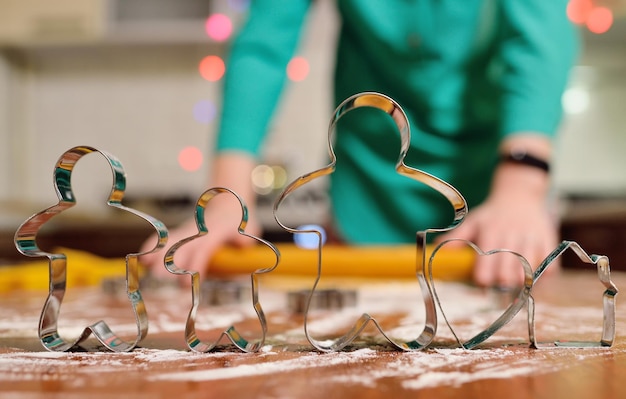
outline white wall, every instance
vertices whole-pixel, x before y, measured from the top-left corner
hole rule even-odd
[[[199,186],[204,179],[204,171],[190,173],[181,171],[177,163],[178,150],[190,145],[208,149],[211,127],[194,121],[192,113],[194,103],[199,100],[216,96],[218,88],[200,78],[196,70],[197,63],[205,55],[199,48],[133,48],[113,47],[102,49],[68,49],[32,54],[27,89],[29,115],[27,128],[23,134],[29,138],[30,144],[26,155],[32,168],[28,181],[26,195],[33,199],[48,187],[53,164],[62,152],[75,145],[91,145],[116,155],[124,165],[128,174],[128,194],[154,194],[161,190],[173,192]],[[101,192],[101,187],[92,187],[94,192]],[[102,186],[104,194],[111,188]],[[75,170],[83,167],[82,160]]]
[[[588,46],[580,66],[575,69],[571,79],[570,88],[577,91],[583,106],[576,113],[565,115],[556,150],[556,161],[554,178],[557,190],[562,193],[597,196],[626,196],[626,113],[623,108],[626,101],[626,41],[622,41],[609,48]],[[589,102],[584,106],[585,101]]]

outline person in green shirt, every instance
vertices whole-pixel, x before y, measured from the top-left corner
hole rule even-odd
[[[461,191],[471,210],[461,225],[439,239],[454,238],[470,239],[485,250],[505,248],[520,252],[535,266],[558,244],[558,225],[546,202],[550,184],[548,169],[553,139],[562,115],[560,99],[578,51],[576,32],[566,16],[566,0],[413,0],[389,1],[336,0],[341,22],[338,38],[334,82],[334,99],[337,104],[354,94],[367,91],[381,92],[397,101],[407,113],[411,127],[411,146],[405,163],[443,179]],[[237,192],[249,206],[248,233],[261,234],[260,226],[254,218],[255,195],[249,180],[286,81],[286,66],[295,53],[311,0],[254,0],[247,20],[232,44],[225,77],[222,113],[209,186],[225,186]],[[438,193],[398,174],[385,165],[397,161],[400,143],[392,121],[383,112],[357,110],[340,122],[333,145],[338,160],[330,185],[333,233],[346,243],[358,245],[414,242],[416,230],[448,226],[452,219],[450,204]],[[231,227],[242,211],[224,203],[213,204],[206,217],[211,220],[211,240],[196,240],[177,251],[177,263],[188,269],[203,271],[217,247],[242,240]],[[522,279],[519,266],[481,256],[474,267],[474,281],[480,285],[511,285]],[[170,243],[196,233],[195,223],[191,220],[171,232]],[[142,260],[156,267],[162,262],[158,254],[150,254]]]

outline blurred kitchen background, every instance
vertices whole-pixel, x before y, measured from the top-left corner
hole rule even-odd
[[[251,0],[0,0],[0,215],[1,259],[18,257],[12,241],[16,227],[30,215],[57,202],[52,183],[53,166],[62,153],[75,145],[89,145],[112,153],[121,160],[127,173],[127,189],[124,203],[158,217],[170,227],[192,215],[192,205],[205,187],[213,134],[216,128],[224,60],[231,37],[245,17]],[[578,25],[585,47],[563,100],[566,113],[561,129],[554,168],[554,196],[562,202],[559,211],[563,219],[563,238],[577,240],[590,252],[599,252],[626,263],[626,169],[626,0],[571,0],[567,15]],[[272,197],[286,181],[325,165],[327,124],[332,110],[329,90],[337,22],[333,0],[316,0],[300,50],[287,69],[290,83],[271,133],[262,166],[254,176],[261,198],[260,216],[269,234],[280,234],[272,216]],[[111,174],[102,157],[93,154],[81,160],[75,170],[73,186],[79,202],[73,214],[50,227],[42,237],[55,245],[62,236],[69,242],[108,257],[132,252],[147,232],[125,216],[111,218],[111,210],[103,204],[111,187]],[[289,203],[292,220],[297,223],[301,215],[319,215],[320,220],[327,210],[323,186],[317,185],[300,194]]]

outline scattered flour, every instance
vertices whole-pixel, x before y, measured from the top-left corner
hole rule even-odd
[[[361,349],[353,352],[342,352],[330,354],[324,354],[310,353],[294,359],[260,363],[256,364],[248,364],[225,368],[205,370],[198,370],[183,372],[165,373],[151,379],[165,380],[192,381],[208,381],[264,375],[287,372],[306,368],[325,367],[341,364],[357,363],[367,358],[372,358],[376,357],[377,352],[371,349]]]
[[[525,375],[549,373],[592,357],[615,352],[560,349],[550,349],[537,351],[502,347],[468,350],[435,348],[416,352],[396,352],[381,355],[375,349],[367,348],[343,352],[323,354],[315,352],[287,352],[286,356],[277,356],[283,349],[280,343],[296,340],[305,342],[302,326],[290,327],[283,334],[272,334],[270,325],[269,344],[262,347],[259,353],[217,352],[202,354],[181,350],[140,348],[128,353],[97,352],[91,353],[28,352],[6,348],[0,350],[0,381],[36,381],[45,378],[67,379],[68,384],[85,383],[75,375],[87,377],[94,373],[151,371],[145,378],[151,381],[208,381],[269,375],[313,368],[318,369],[333,368],[324,372],[324,383],[361,385],[367,387],[376,387],[382,379],[397,378],[405,389],[414,390],[438,386],[458,386],[477,380],[502,379]],[[383,327],[390,336],[404,340],[414,339],[422,331],[425,313],[418,286],[400,284],[392,288],[394,295],[389,295],[390,287],[375,286],[360,293],[358,305],[320,318],[312,317],[307,327],[319,334],[348,329],[364,311],[376,316],[399,312],[405,314],[395,325]],[[459,284],[450,283],[437,288],[448,318],[461,338],[471,336],[497,317],[502,309],[495,308],[493,297]],[[601,310],[589,307],[566,308],[537,305],[542,332],[572,333],[595,337],[601,328]],[[28,308],[33,314],[17,314],[10,305],[0,311],[0,338],[36,338],[41,302],[36,302]],[[151,313],[149,305],[150,333],[183,333],[187,309],[181,310],[181,305],[168,301],[158,312]],[[60,332],[70,337],[80,334],[84,326],[94,322],[84,317],[85,307],[99,312],[104,309],[100,296],[85,297],[80,307],[75,304],[63,305],[63,323],[71,319],[72,325],[59,327]],[[199,314],[196,327],[200,330],[219,329],[234,325],[249,316],[249,312],[235,312],[224,309],[213,309]],[[507,332],[506,339],[525,342],[528,338],[523,310],[511,323],[513,330]],[[290,321],[279,313],[270,316],[271,311],[282,310],[284,297],[269,296],[270,302],[262,302],[269,320],[280,323]],[[136,325],[123,318],[113,318],[110,324],[117,331],[136,332]],[[440,316],[436,339],[451,340],[453,336]],[[618,317],[617,330],[626,329],[626,319]],[[61,372],[48,374],[48,370],[72,370],[73,374]],[[598,319],[597,325],[588,321]],[[221,366],[228,361],[229,367]],[[252,365],[248,359],[255,359]]]

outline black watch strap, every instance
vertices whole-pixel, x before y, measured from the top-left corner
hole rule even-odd
[[[502,155],[501,160],[503,162],[513,163],[533,167],[542,170],[548,174],[550,170],[550,166],[548,162],[542,159],[536,157],[522,150],[512,150],[510,153]]]

